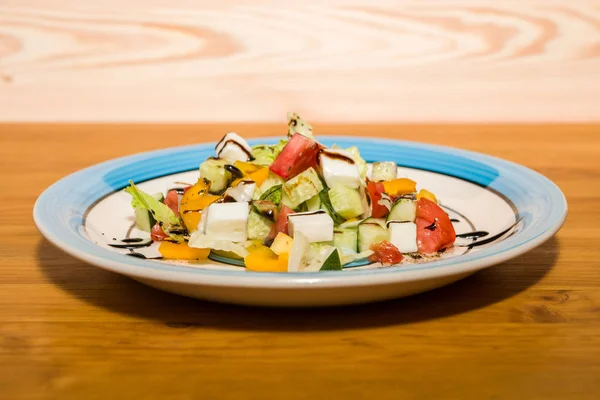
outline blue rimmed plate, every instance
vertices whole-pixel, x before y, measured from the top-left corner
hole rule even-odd
[[[214,143],[195,145],[139,154],[102,163],[77,172],[53,184],[38,199],[34,208],[34,219],[40,231],[47,239],[66,252],[80,259],[105,269],[126,275],[145,284],[167,291],[197,298],[250,305],[299,306],[318,306],[359,303],[401,297],[443,286],[489,266],[508,260],[534,248],[555,234],[564,222],[567,212],[566,200],[559,188],[545,177],[525,167],[493,157],[451,148],[390,140],[337,136],[319,138],[323,144],[343,147],[358,146],[366,161],[395,160],[400,167],[399,174],[413,179],[437,195],[442,205],[451,216],[459,235],[475,231],[489,232],[487,237],[478,239],[464,238],[457,240],[458,246],[434,259],[416,260],[397,266],[385,268],[377,264],[357,264],[340,272],[298,273],[248,273],[233,260],[215,256],[209,261],[198,264],[161,261],[140,258],[153,256],[153,247],[136,249],[137,257],[130,257],[131,250],[116,247],[124,238],[144,235],[134,230],[130,196],[121,191],[131,179],[147,192],[163,192],[177,182],[195,182],[198,177],[197,169],[201,161],[214,154]],[[253,144],[278,142],[277,137],[249,141]]]

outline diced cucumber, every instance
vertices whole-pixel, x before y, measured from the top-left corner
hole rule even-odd
[[[247,231],[248,239],[253,240],[265,240],[269,235],[273,226],[273,222],[265,218],[253,211],[250,211],[248,218],[247,227]]]
[[[328,194],[334,211],[346,220],[359,217],[364,213],[363,202],[359,190],[350,188],[344,185],[336,184],[331,187]]]
[[[321,208],[325,210],[330,216],[334,222],[335,226],[342,224],[344,222],[344,218],[337,214],[333,208],[328,194],[329,190],[323,190],[319,195],[321,202],[322,207]]]
[[[292,209],[294,209],[294,206],[291,200],[287,194],[286,192],[282,192],[282,195],[280,205],[284,205]]]
[[[354,219],[356,220],[347,221],[339,225],[340,230],[341,229],[345,229],[356,228],[364,221],[360,219]]]
[[[267,219],[273,221],[275,218],[277,211],[277,205],[272,202],[264,200],[258,200],[252,202],[252,207],[254,212]]]
[[[334,230],[334,238],[333,245],[343,253],[348,252],[358,252],[358,233],[356,228],[352,229],[338,229]]]
[[[381,219],[369,218],[359,225],[358,230],[358,248],[359,252],[363,252],[369,250],[372,244],[380,242],[385,240],[389,240],[389,235],[388,231],[385,227],[385,221]]]
[[[416,203],[414,200],[405,198],[400,198],[392,207],[387,219],[388,222],[392,221],[405,222],[414,222],[416,215]]]
[[[152,228],[156,223],[155,219],[151,212],[147,209],[139,207],[136,207],[134,211],[135,215],[136,223],[137,228],[143,231],[147,232],[151,232]],[[151,196],[163,204],[164,202],[164,195],[161,193],[157,193]]]
[[[323,185],[316,171],[312,167],[283,184],[283,190],[290,200],[293,209],[297,207],[304,202],[316,195],[323,190]]]
[[[310,199],[306,201],[307,212],[308,211],[316,211],[321,209],[321,203],[320,194],[314,196]]]
[[[200,165],[200,177],[208,179],[211,183],[209,192],[213,194],[221,194],[228,186],[232,180],[232,174],[224,168],[228,161],[219,159],[209,158]]]
[[[384,162],[377,162],[373,163],[373,168],[371,178],[372,181],[385,181],[392,180],[397,178],[397,163],[390,161],[386,161]]]
[[[260,200],[269,201],[277,205],[281,204],[282,192],[282,185],[275,185],[268,189],[260,196]]]

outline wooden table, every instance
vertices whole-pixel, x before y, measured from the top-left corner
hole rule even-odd
[[[8,189],[2,191],[0,243],[0,393],[1,399],[155,399],[319,399],[323,398],[406,399],[600,399],[600,183],[600,126],[591,126],[317,126],[317,132],[383,136],[450,145],[488,153],[527,165],[554,180],[567,195],[571,212],[564,227],[556,237],[524,256],[481,272],[453,285],[414,297],[377,304],[333,309],[303,310],[255,309],[207,303],[160,292],[121,276],[85,264],[56,249],[40,236],[32,221],[32,207],[37,196],[54,181],[67,174],[100,161],[144,150],[211,140],[232,129],[249,137],[282,134],[283,125],[141,125],[0,125],[0,177]]]

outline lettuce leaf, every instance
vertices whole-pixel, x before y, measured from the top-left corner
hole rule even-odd
[[[228,241],[220,240],[216,240],[198,231],[191,234],[188,245],[193,248],[198,248],[216,250],[225,251],[234,253],[240,257],[245,258],[249,253],[244,244]]]
[[[130,186],[125,189],[124,191],[132,196],[132,200],[131,204],[133,208],[140,208],[148,210],[153,216],[155,220],[162,223],[164,228],[166,234],[168,229],[173,226],[181,226],[182,223],[179,217],[166,205],[157,200],[152,196],[138,189],[132,181],[130,181]]]
[[[294,113],[287,113],[288,125],[288,137],[292,137],[296,132],[311,139],[315,139],[312,132],[312,126],[308,122],[304,120],[298,115]]]
[[[272,164],[277,157],[288,142],[287,140],[280,140],[279,144],[271,145],[256,145],[252,147],[252,155],[254,159],[253,163],[259,164],[264,166],[268,166]]]

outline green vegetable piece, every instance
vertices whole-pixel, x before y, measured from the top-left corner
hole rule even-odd
[[[343,218],[334,210],[329,197],[328,190],[323,190],[319,195],[321,202],[322,206],[327,212],[333,220],[335,227],[345,222],[344,218]]]
[[[337,214],[338,214],[346,220],[361,216],[364,212],[362,199],[359,190],[351,188],[341,184],[336,184],[331,187],[328,194],[333,208]]]
[[[306,121],[301,118],[301,117],[294,113],[287,113],[288,123],[288,137],[292,137],[294,134],[298,133],[309,138],[314,139],[312,131],[312,126]]]
[[[304,202],[316,195],[323,190],[323,185],[316,171],[311,167],[295,177],[287,181],[283,186],[283,190],[289,199],[291,204],[294,209]]]
[[[342,269],[342,265],[339,253],[337,249],[334,249],[329,256],[325,261],[322,266],[320,270],[321,271],[341,271]]]
[[[282,185],[278,185],[272,187],[266,191],[260,196],[260,200],[267,201],[269,201],[277,205],[281,204],[282,192]]]
[[[134,209],[139,208],[147,210],[150,212],[155,220],[162,223],[167,227],[172,226],[181,226],[182,223],[179,217],[167,206],[152,196],[142,191],[130,180],[130,186],[125,189],[124,191],[132,196],[132,200],[131,204]]]
[[[225,160],[209,158],[200,165],[200,177],[208,179],[211,183],[209,192],[213,194],[220,194],[225,191],[233,179],[232,174],[224,166],[228,163]]]

